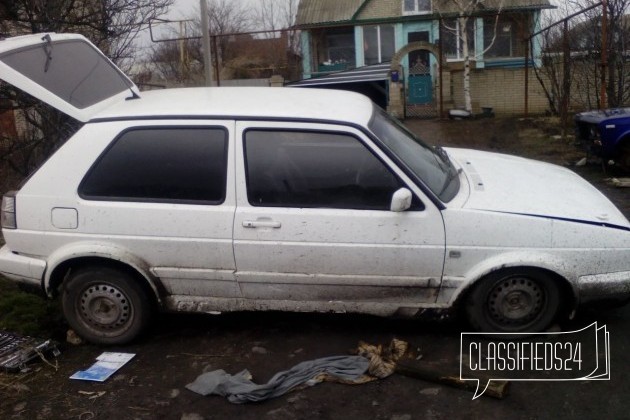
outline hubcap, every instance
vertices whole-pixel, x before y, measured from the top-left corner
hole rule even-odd
[[[545,303],[544,290],[534,281],[525,277],[512,277],[504,280],[495,285],[489,294],[488,307],[491,318],[497,323],[501,325],[512,326],[524,326],[537,318],[543,309]]]
[[[91,286],[83,291],[80,298],[80,313],[85,322],[98,329],[107,331],[118,330],[124,327],[130,319],[132,314],[132,308],[128,299],[122,291],[111,285],[100,284]]]

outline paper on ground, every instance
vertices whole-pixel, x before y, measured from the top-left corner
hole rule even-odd
[[[97,362],[85,371],[78,371],[71,376],[70,379],[75,379],[100,382],[103,382],[133,358],[136,354],[128,353],[105,352],[96,358]]]

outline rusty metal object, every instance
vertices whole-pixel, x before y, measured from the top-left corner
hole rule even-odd
[[[396,369],[396,373],[410,377],[449,386],[474,392],[477,387],[476,382],[461,380],[458,374],[449,374],[440,369],[430,366],[428,363],[414,360],[402,359],[397,362]],[[502,399],[508,395],[510,382],[509,381],[491,380],[488,385],[487,389],[483,395],[499,399]],[[485,378],[479,378],[482,382]]]
[[[5,332],[0,332],[0,369],[9,372],[16,372],[22,370],[28,362],[40,356],[44,352],[52,350],[55,357],[59,354],[55,343],[50,340],[39,340],[31,337]]]

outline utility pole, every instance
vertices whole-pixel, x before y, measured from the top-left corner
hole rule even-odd
[[[608,13],[607,0],[602,0],[602,11],[601,34],[602,39],[601,62],[600,105],[601,109],[605,109],[607,106],[607,96],[606,75],[608,63],[608,57],[607,53],[608,47]]]
[[[185,39],[184,41],[186,35],[185,30],[185,22],[180,20],[179,25],[179,33],[180,41],[179,39],[180,57],[180,75],[182,82],[187,79],[186,70],[186,62],[185,43]]]
[[[204,62],[205,86],[212,86],[212,65],[210,43],[210,38],[208,16],[208,11],[207,0],[200,0],[201,21],[202,31],[202,43]]]

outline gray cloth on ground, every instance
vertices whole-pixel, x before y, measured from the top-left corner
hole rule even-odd
[[[314,386],[317,382],[312,380],[319,375],[324,373],[342,380],[351,381],[358,379],[368,371],[369,360],[361,356],[333,356],[300,363],[288,370],[277,373],[265,384],[256,384],[250,380],[251,376],[247,370],[231,375],[222,370],[217,370],[200,375],[194,382],[186,385],[187,389],[205,396],[213,394],[227,397],[230,402],[235,403],[257,402],[280,396],[301,385]]]

